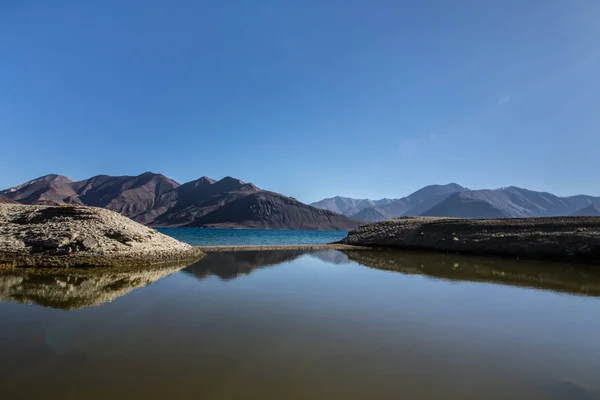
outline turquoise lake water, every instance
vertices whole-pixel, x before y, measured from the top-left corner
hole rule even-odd
[[[254,229],[217,229],[195,228],[158,228],[159,231],[176,239],[189,244],[199,246],[221,246],[244,245],[286,245],[309,244],[323,244],[341,240],[347,235],[347,231],[325,231],[303,230],[276,230]]]

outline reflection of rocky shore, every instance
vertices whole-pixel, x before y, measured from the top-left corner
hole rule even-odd
[[[487,282],[508,285],[528,287],[567,293],[600,296],[600,270],[592,266],[545,262],[491,258],[482,258],[471,256],[461,256],[415,252],[383,251],[343,251],[351,260],[369,267],[406,274],[415,274],[424,275],[436,278],[460,281]]]
[[[242,275],[251,273],[256,269],[280,264],[294,260],[302,255],[308,252],[304,250],[269,250],[267,251],[246,251],[224,252],[210,252],[201,260],[185,268],[183,271],[202,279],[206,278],[212,275],[217,276],[224,280],[230,280]]]
[[[30,304],[36,304],[48,307],[63,309],[77,309],[100,305],[120,297],[137,288],[148,285],[179,270],[184,266],[158,267],[142,270],[80,269],[72,269],[59,271],[25,270],[20,269],[0,271],[0,301],[11,301]]]

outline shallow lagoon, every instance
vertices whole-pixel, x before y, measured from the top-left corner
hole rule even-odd
[[[419,253],[270,251],[262,252],[211,253],[205,259],[178,272],[167,270],[147,276],[122,276],[112,273],[94,277],[0,273],[0,355],[0,393],[6,398],[93,399],[115,398],[292,399],[338,398],[351,399],[441,399],[593,399],[600,398],[600,271],[593,267]]]

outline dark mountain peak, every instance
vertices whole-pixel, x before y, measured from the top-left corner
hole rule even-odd
[[[463,191],[467,189],[466,188],[456,183],[449,183],[445,184],[435,184],[426,186],[416,192],[427,192],[434,191],[438,193],[442,192],[446,193],[451,192]]]
[[[588,206],[581,209],[571,214],[570,216],[600,216],[600,207],[592,203],[591,202]]]
[[[0,193],[12,200],[24,204],[42,204],[51,205],[64,204],[66,198],[71,198],[70,203],[77,203],[72,198],[77,196],[72,187],[74,183],[71,179],[65,176],[54,174],[50,174],[32,180],[6,190]]]
[[[236,190],[246,184],[244,181],[228,176],[226,176],[213,184],[213,190],[216,192],[223,192]]]
[[[243,185],[246,183],[245,182],[239,179],[231,177],[232,176],[226,176],[217,182],[217,183],[222,184],[230,184]]]
[[[296,200],[278,193],[260,190],[249,194],[245,194],[227,203],[211,212],[193,220],[188,226],[234,227],[271,228],[304,229],[350,230],[360,225],[355,221],[330,211],[311,207]]]
[[[35,179],[32,181],[39,181],[54,182],[71,183],[74,181],[69,178],[63,175],[53,174],[49,174]]]
[[[451,183],[447,184],[439,184],[429,185],[422,188],[416,191],[406,198],[420,198],[424,199],[428,197],[451,193],[458,192],[466,190],[467,189],[455,183]]]
[[[257,186],[250,182],[248,183],[244,183],[240,188],[240,189],[245,190],[261,190]]]
[[[202,176],[202,177],[194,181],[195,182],[205,184],[213,184],[217,181],[207,176]]]
[[[6,191],[9,192],[14,192],[26,187],[36,184],[39,185],[45,185],[58,184],[56,185],[64,184],[68,184],[73,183],[73,180],[65,176],[56,174],[49,174],[34,179],[26,182],[22,184],[11,188]]]
[[[156,183],[158,185],[164,186],[164,190],[168,190],[169,186],[172,190],[173,189],[181,185],[172,179],[169,178],[162,174],[155,173],[151,172],[146,172],[141,174],[133,179],[134,185],[143,185],[152,182]]]
[[[217,182],[217,181],[206,176],[204,176],[200,178],[189,182],[183,183],[182,188],[190,189],[192,188],[197,189],[195,188],[209,187]]]

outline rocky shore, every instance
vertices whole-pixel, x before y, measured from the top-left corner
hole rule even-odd
[[[133,265],[149,266],[188,261],[192,262],[201,258],[203,253],[200,249],[180,242],[153,229],[142,225],[115,212],[99,208],[82,206],[32,206],[13,204],[0,204],[0,267],[6,268],[17,267],[35,267],[54,268],[77,267],[129,267]]]
[[[464,253],[498,255],[528,258],[543,258],[600,264],[600,217],[562,217],[507,219],[476,219],[421,217],[407,217],[361,226],[338,243],[348,245],[438,251]]]

